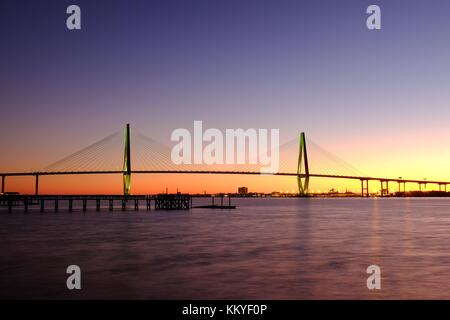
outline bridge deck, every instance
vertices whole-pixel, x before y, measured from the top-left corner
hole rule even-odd
[[[303,174],[283,172],[269,173],[262,174],[259,170],[255,172],[243,171],[180,171],[148,170],[150,171],[140,170],[132,170],[131,174],[213,174],[236,175],[263,175],[286,176],[292,176],[304,178],[308,175]],[[373,181],[382,181],[406,183],[433,184],[445,185],[450,184],[450,181],[430,180],[406,179],[382,177],[366,176],[335,175],[319,174],[309,173],[309,177],[356,180]],[[18,172],[0,173],[0,176],[4,177],[13,176],[45,176],[68,175],[91,175],[114,174],[123,174],[124,171],[57,171],[53,172]]]

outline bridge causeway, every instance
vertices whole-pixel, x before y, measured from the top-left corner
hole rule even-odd
[[[276,172],[272,174],[266,174],[264,175],[283,176],[290,176],[299,179],[322,178],[354,180],[361,182],[361,197],[369,197],[369,181],[379,182],[381,186],[381,196],[389,196],[389,183],[398,183],[398,192],[406,192],[406,184],[411,183],[418,184],[420,190],[430,184],[438,185],[440,191],[447,192],[447,185],[450,185],[450,181],[428,180],[422,180],[365,176],[330,175],[325,174]],[[0,173],[2,180],[2,193],[5,193],[5,185],[6,177],[31,176],[35,176],[35,196],[39,195],[39,176],[81,175],[100,175],[123,174],[123,171],[79,171],[77,172],[29,172],[31,173],[22,172]],[[261,175],[261,172],[233,171],[200,171],[192,170],[188,171],[176,170],[130,170],[126,175],[137,174],[206,174],[229,175]],[[307,196],[307,189],[303,191]]]

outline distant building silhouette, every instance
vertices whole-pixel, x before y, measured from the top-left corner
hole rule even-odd
[[[238,190],[238,194],[241,195],[247,195],[248,193],[248,188],[246,187],[239,187]]]

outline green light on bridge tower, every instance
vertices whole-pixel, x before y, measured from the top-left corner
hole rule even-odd
[[[130,125],[126,123],[125,136],[125,148],[124,153],[123,172],[124,194],[124,195],[128,195],[130,194],[131,172],[131,167],[130,146]]]
[[[306,146],[305,133],[301,131],[300,136],[299,149],[299,153],[297,171],[298,176],[297,177],[299,196],[308,196],[309,176],[309,169],[307,153]],[[302,171],[302,167],[304,167],[304,174]]]

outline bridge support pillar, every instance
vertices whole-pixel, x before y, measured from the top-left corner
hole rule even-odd
[[[140,200],[136,199],[134,201],[134,210],[137,211],[139,210],[139,201]]]
[[[42,213],[44,212],[45,204],[45,200],[43,199],[41,199],[40,204],[40,212]]]
[[[424,191],[426,191],[426,185],[428,184],[420,182],[419,183],[419,191],[422,191],[422,184],[424,187]]]
[[[100,199],[96,199],[96,210],[97,212],[100,211]]]
[[[128,124],[126,125],[125,134],[125,148],[124,152],[123,173],[123,177],[124,195],[126,196],[130,194],[131,174],[131,155],[130,148],[131,150],[130,142],[131,144],[130,137],[130,125]]]
[[[58,212],[59,206],[59,201],[60,200],[56,199],[54,201],[54,212]]]
[[[152,199],[148,198],[146,200],[146,207],[148,211],[151,210],[151,200]]]
[[[361,197],[369,197],[369,180],[361,179]]]
[[[381,188],[380,193],[382,197],[385,196],[389,196],[389,181],[387,180],[380,180],[381,186]]]
[[[35,177],[35,195],[38,195],[39,179],[39,175],[36,174]]]
[[[73,210],[73,200],[71,199],[69,199],[69,212],[72,212]]]
[[[112,198],[111,200],[110,198],[109,203],[109,211],[113,211],[113,203],[114,203]]]
[[[24,210],[27,214],[28,210],[28,206],[29,204],[27,196],[24,200]]]
[[[297,168],[297,174],[298,192],[300,197],[308,196],[309,178],[310,178],[308,161],[306,145],[305,133],[301,131],[300,135],[299,150],[299,154]],[[304,167],[304,173],[301,172],[303,171],[302,167]]]
[[[399,194],[403,193],[404,196],[406,193],[406,182],[402,181],[398,181],[398,192]],[[402,188],[402,184],[403,186],[403,191]]]
[[[82,201],[83,205],[83,212],[86,212],[87,210],[87,199],[83,199]]]
[[[5,182],[6,176],[2,175],[2,179],[1,190],[2,195],[5,191]]]

